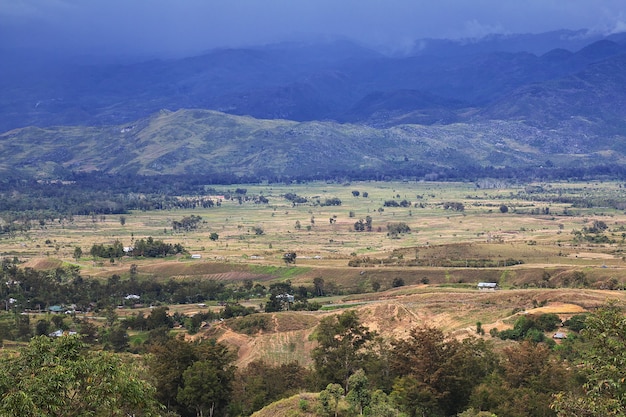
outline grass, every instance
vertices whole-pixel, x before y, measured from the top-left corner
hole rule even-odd
[[[321,308],[321,310],[325,311],[329,311],[345,309],[356,307],[362,305],[362,303],[354,303],[350,304],[346,304],[330,305],[326,305]]]
[[[122,226],[117,215],[94,219],[89,216],[75,216],[73,222],[52,222],[10,239],[0,238],[0,255],[17,256],[37,268],[43,262],[64,262],[79,265],[84,275],[108,277],[113,274],[127,276],[130,264],[137,264],[140,274],[165,279],[172,277],[208,277],[234,271],[259,279],[263,276],[290,280],[295,283],[308,283],[317,275],[336,282],[344,282],[350,291],[368,291],[375,279],[384,284],[389,278],[375,272],[364,281],[358,274],[361,268],[345,268],[354,256],[366,256],[379,263],[384,260],[386,273],[396,273],[387,268],[392,266],[400,269],[406,282],[417,283],[407,271],[422,275],[433,283],[469,282],[478,278],[468,267],[471,260],[488,260],[496,265],[509,258],[522,260],[525,264],[508,271],[530,270],[534,268],[591,268],[590,274],[601,276],[593,268],[604,267],[620,270],[624,267],[623,255],[626,248],[621,235],[626,223],[626,214],[612,208],[577,208],[570,204],[528,200],[527,186],[493,189],[478,188],[472,183],[452,183],[370,182],[343,184],[318,182],[304,185],[281,184],[217,186],[216,193],[224,194],[238,187],[246,188],[249,195],[264,195],[270,202],[266,205],[228,201],[211,209],[135,212],[126,215],[126,224]],[[173,243],[180,243],[192,253],[202,255],[198,261],[179,256],[165,260],[121,259],[113,264],[84,256],[77,261],[71,258],[75,247],[80,246],[86,255],[94,243],[110,244],[119,239],[125,246],[131,246],[133,241],[147,236]],[[624,191],[616,182],[538,184],[545,192],[529,196],[540,199],[588,196],[595,201],[622,198]],[[606,245],[579,244],[573,241],[573,233],[594,221],[603,220],[609,227],[608,235],[617,243]],[[287,193],[294,193],[314,201],[335,197],[343,201],[341,206],[325,207],[311,204],[295,205],[282,197]],[[201,228],[191,232],[173,232],[171,222],[192,214],[203,217]],[[386,234],[386,224],[405,221],[412,232],[391,240]],[[353,223],[366,216],[372,216],[373,232],[354,232]],[[414,206],[408,208],[383,207],[386,200],[410,200]],[[287,251],[298,253],[297,266],[285,266],[281,256]],[[461,202],[465,209],[461,212],[443,209],[443,202]],[[443,273],[428,269],[440,265],[460,265]],[[532,214],[532,210],[549,208],[550,215]],[[423,266],[416,269],[408,266],[416,258]],[[508,213],[500,213],[501,203],[511,208]],[[218,241],[208,239],[211,232],[219,233]],[[256,226],[265,232],[258,236],[254,231]],[[352,195],[355,190],[360,192],[359,198]],[[300,221],[301,229],[296,229],[296,221]]]

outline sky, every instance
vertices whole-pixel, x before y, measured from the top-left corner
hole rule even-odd
[[[593,32],[610,33],[626,31],[626,1],[622,0],[0,0],[0,48],[22,48],[79,54],[138,54],[146,56],[187,56],[214,48],[259,45],[283,41],[327,37],[350,38],[379,49],[398,50],[409,47],[418,38],[478,38],[490,33],[537,33],[561,29],[588,29]]]

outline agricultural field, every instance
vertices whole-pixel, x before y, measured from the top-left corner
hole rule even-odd
[[[4,290],[6,311],[0,314],[0,328],[5,348],[19,348],[36,332],[43,335],[55,328],[76,329],[96,346],[124,353],[159,352],[160,345],[215,339],[235,353],[233,361],[242,376],[255,367],[295,366],[318,371],[315,361],[319,329],[335,318],[354,313],[363,326],[386,342],[411,339],[413,330],[425,326],[442,331],[453,340],[482,340],[499,351],[514,345],[502,335],[513,334],[523,321],[555,316],[559,323],[593,312],[611,302],[621,305],[625,302],[626,196],[622,184],[614,182],[572,182],[510,186],[485,181],[478,183],[374,182],[244,185],[218,187],[206,196],[179,196],[198,208],[140,211],[111,215],[67,216],[60,219],[31,222],[29,230],[0,235],[0,253],[7,278],[19,268],[35,282],[51,281],[45,296],[31,284],[28,298],[16,290],[20,281],[10,277]],[[67,315],[47,312],[49,305],[71,287],[88,292]],[[179,252],[155,257],[119,253],[120,247],[136,249],[147,242],[170,245]],[[567,337],[571,327],[534,330],[533,337],[557,346],[564,341],[552,339],[555,331]],[[296,303],[271,304],[278,288],[289,288],[296,297]],[[498,283],[498,290],[478,290],[478,282]],[[158,339],[160,328],[182,338]],[[210,207],[200,207],[209,199],[215,203]],[[17,305],[27,305],[20,316]]]
[[[282,255],[290,250],[297,253],[297,268],[302,269],[346,268],[349,260],[369,257],[374,260],[393,259],[385,267],[410,267],[413,259],[415,266],[429,267],[444,266],[462,267],[481,266],[472,262],[480,259],[492,261],[494,267],[503,266],[507,258],[523,261],[523,266],[512,269],[594,267],[619,268],[623,266],[622,254],[626,232],[626,216],[621,205],[626,205],[626,191],[620,183],[605,182],[539,184],[502,188],[483,188],[474,183],[419,183],[355,182],[348,184],[311,183],[304,185],[246,185],[224,187],[222,196],[205,196],[216,201],[221,198],[221,205],[203,209],[134,212],[122,215],[83,216],[35,225],[25,233],[0,238],[0,255],[39,263],[45,260],[58,260],[75,263],[88,275],[105,276],[118,272],[131,262],[159,275],[170,276],[177,271],[183,276],[196,270],[202,273],[214,269],[224,274],[224,266],[243,265],[251,272],[272,274],[274,269],[284,266]],[[94,261],[88,254],[93,244],[111,244],[118,240],[125,246],[132,246],[134,241],[150,236],[171,243],[180,243],[192,254],[202,257],[191,260],[189,256],[146,262],[121,258],[112,264]],[[173,229],[172,223],[190,215],[201,217],[201,221],[194,230]],[[355,231],[355,223],[371,217],[370,230]],[[389,233],[389,226],[404,224],[411,230],[405,233]],[[294,203],[284,197],[290,194],[306,199],[305,203]],[[83,256],[76,260],[73,256],[76,247],[82,248]],[[267,198],[266,204],[253,202],[258,195]],[[594,230],[594,222],[601,222],[602,230]],[[341,205],[324,205],[337,199]],[[582,235],[584,229],[599,232]],[[246,194],[233,194],[237,187]],[[209,239],[212,233],[218,234],[214,240]]]
[[[409,322],[433,320],[449,331],[463,331],[477,321],[496,325],[514,309],[523,310],[539,299],[581,305],[574,288],[604,291],[624,288],[626,216],[621,205],[626,201],[626,190],[617,182],[567,182],[511,186],[484,181],[477,183],[397,182],[373,182],[246,185],[216,187],[218,194],[203,197],[221,203],[208,208],[132,212],[124,215],[80,216],[32,226],[30,231],[0,238],[0,257],[17,257],[24,266],[47,270],[66,265],[77,265],[82,276],[105,280],[114,275],[127,279],[132,265],[140,279],[160,281],[193,279],[214,280],[239,286],[244,280],[267,284],[288,281],[294,286],[311,286],[315,278],[322,278],[329,296],[318,298],[325,310],[316,315],[330,314],[344,305],[367,310],[387,308],[379,313],[389,318],[404,314],[395,303],[400,300],[405,312],[428,305],[425,315],[406,312]],[[93,245],[111,245],[118,241],[126,248],[148,237],[183,246],[188,253],[162,258],[123,257],[107,259],[89,255]],[[495,295],[476,294],[477,282],[497,282],[502,290]],[[281,335],[290,359],[307,350],[301,342],[295,349],[288,333]],[[171,306],[171,311],[189,315],[200,310],[194,305]],[[305,328],[288,330],[299,340],[316,325],[310,320]],[[176,222],[195,217],[200,218],[193,228],[173,227]],[[621,293],[611,292],[586,298],[600,303]],[[265,299],[242,300],[242,304],[258,309]],[[477,307],[454,311],[469,296]],[[296,252],[295,263],[285,263],[283,254]],[[508,290],[527,290],[510,297],[502,295]],[[394,334],[411,326],[406,323],[389,331]],[[558,295],[544,295],[565,287],[571,289]],[[396,225],[405,225],[407,230],[394,233]],[[122,316],[136,311],[120,311]],[[486,302],[493,308],[479,307]],[[76,257],[77,246],[83,254]]]
[[[196,278],[222,280],[227,282],[289,280],[294,285],[309,285],[319,276],[345,294],[374,293],[394,288],[394,279],[409,285],[464,285],[471,289],[480,281],[498,282],[501,288],[587,287],[616,289],[624,286],[626,219],[623,208],[626,191],[619,182],[568,182],[507,186],[499,182],[483,181],[476,183],[398,182],[375,182],[239,185],[213,188],[220,194],[201,197],[221,203],[208,208],[132,212],[128,214],[81,216],[33,225],[29,231],[0,237],[0,257],[17,259],[38,270],[68,264],[79,266],[82,276],[107,278],[114,274],[127,278],[132,264],[141,278],[157,280]],[[125,248],[148,237],[183,246],[189,253],[163,258],[122,257],[107,259],[90,256],[92,245],[111,245],[118,240]],[[195,215],[201,220],[192,228],[173,227],[174,223]],[[285,264],[283,254],[293,251],[298,255],[294,263]],[[395,233],[397,225],[403,225],[408,229]],[[77,247],[81,248],[82,256],[75,257]]]

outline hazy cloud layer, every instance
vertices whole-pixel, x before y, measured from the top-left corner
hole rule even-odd
[[[167,54],[183,55],[216,47],[258,44],[314,36],[345,36],[373,45],[400,48],[410,45],[415,39],[427,37],[479,37],[489,33],[535,33],[563,28],[572,29],[586,28],[603,32],[622,31],[626,29],[626,6],[624,0],[386,0],[0,0],[0,47],[39,47],[70,52]]]

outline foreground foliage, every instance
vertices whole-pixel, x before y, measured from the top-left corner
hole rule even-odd
[[[82,416],[104,417],[125,416],[157,416],[159,408],[155,398],[155,389],[145,381],[139,378],[135,369],[121,361],[119,357],[103,352],[88,351],[77,336],[65,336],[54,339],[43,336],[35,338],[16,355],[5,355],[0,360],[0,415],[9,417]]]
[[[557,395],[553,405],[559,417],[600,416],[626,416],[626,319],[622,310],[613,303],[589,316],[585,320],[586,328],[582,331],[583,335],[589,342],[589,347],[580,364],[585,382],[578,390]]]

